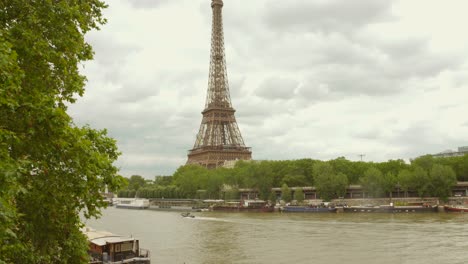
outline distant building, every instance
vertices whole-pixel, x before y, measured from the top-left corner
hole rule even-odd
[[[448,157],[463,156],[467,154],[468,154],[468,146],[464,146],[462,147],[458,147],[458,151],[448,150],[436,154],[432,154],[433,157]]]

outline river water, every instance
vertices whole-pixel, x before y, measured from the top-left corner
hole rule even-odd
[[[331,214],[231,213],[206,212],[194,213],[195,218],[182,218],[179,212],[168,212],[149,210],[134,210],[112,208],[104,209],[102,218],[89,220],[85,224],[99,230],[103,230],[122,235],[131,235],[140,239],[140,246],[151,251],[152,264],[167,263],[193,264],[244,263],[264,264],[269,263],[365,264],[369,263],[380,264],[392,263],[417,264],[468,264],[468,214],[448,213],[396,214],[373,214],[347,213]]]

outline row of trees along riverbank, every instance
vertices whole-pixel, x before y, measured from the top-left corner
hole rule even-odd
[[[308,186],[315,186],[321,198],[327,200],[344,196],[347,187],[351,184],[359,184],[373,197],[381,197],[387,195],[397,186],[403,191],[411,190],[417,192],[419,196],[432,196],[444,199],[450,195],[452,186],[458,181],[468,181],[468,155],[459,157],[437,158],[428,155],[413,159],[409,165],[402,160],[391,160],[384,162],[374,162],[352,161],[342,158],[326,161],[307,159],[279,161],[256,161],[250,162],[238,161],[233,169],[223,168],[211,170],[195,165],[182,166],[171,176],[157,176],[155,181],[146,181],[140,176],[135,175],[130,178],[127,187],[117,194],[121,197],[163,198],[208,198],[212,199],[238,197],[238,189],[248,188],[257,190],[261,199],[272,199],[272,187],[287,186],[301,187]]]

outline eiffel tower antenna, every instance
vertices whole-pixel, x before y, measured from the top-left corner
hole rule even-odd
[[[239,129],[234,115],[235,111],[231,103],[227,74],[224,44],[223,26],[222,19],[222,8],[224,4],[222,0],[212,0],[211,4],[213,16],[212,21],[211,51],[210,60],[208,88],[205,107],[202,113],[203,116],[193,149],[189,150],[187,164],[199,164],[208,168],[215,168],[223,165],[226,160],[251,160],[251,149],[245,146],[244,142]]]

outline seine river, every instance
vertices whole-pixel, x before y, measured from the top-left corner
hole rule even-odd
[[[103,216],[97,220],[88,220],[86,224],[96,229],[139,238],[141,247],[151,250],[152,264],[167,263],[205,264],[232,263],[252,263],[256,264],[287,263],[368,264],[402,263],[415,264],[468,264],[468,214],[438,213],[416,214],[353,214],[349,213],[331,214],[230,213],[216,213],[212,212],[194,213],[196,218],[182,218],[179,212],[166,212],[150,210],[137,210],[119,209],[111,207],[103,211]]]

